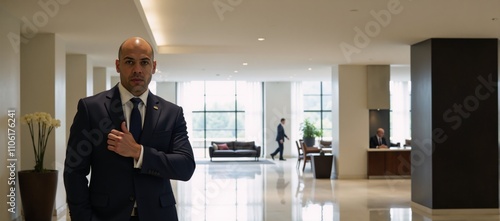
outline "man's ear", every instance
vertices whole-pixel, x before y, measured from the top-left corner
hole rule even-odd
[[[155,74],[156,70],[156,63],[157,65],[156,60],[154,60],[153,63],[153,67],[152,74]]]
[[[120,66],[119,68],[120,61],[121,60],[117,59],[115,61],[115,66],[117,73],[120,73]]]

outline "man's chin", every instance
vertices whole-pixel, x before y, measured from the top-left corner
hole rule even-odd
[[[131,88],[133,89],[130,91],[133,95],[138,96],[139,96],[144,93],[147,89],[147,87],[141,86],[136,86]]]

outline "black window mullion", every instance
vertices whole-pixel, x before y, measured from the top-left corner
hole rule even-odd
[[[237,83],[235,80],[234,85],[234,92],[235,90],[234,99],[235,104],[234,106],[235,124],[234,129],[235,127],[235,140],[238,141],[238,118],[237,113],[238,109],[237,102]]]

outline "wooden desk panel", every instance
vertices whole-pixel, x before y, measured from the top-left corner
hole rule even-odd
[[[411,154],[411,150],[407,149],[388,149],[384,150],[380,149],[376,149],[372,150],[368,150],[368,156],[367,169],[368,177],[383,176],[411,176],[411,160],[410,162]]]

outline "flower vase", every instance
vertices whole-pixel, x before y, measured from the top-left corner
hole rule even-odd
[[[41,172],[36,172],[33,170],[26,170],[24,171],[19,171],[18,173],[20,194],[21,196],[22,205],[25,221],[51,221],[53,213],[54,206],[57,188],[58,174],[58,170],[45,170]]]

